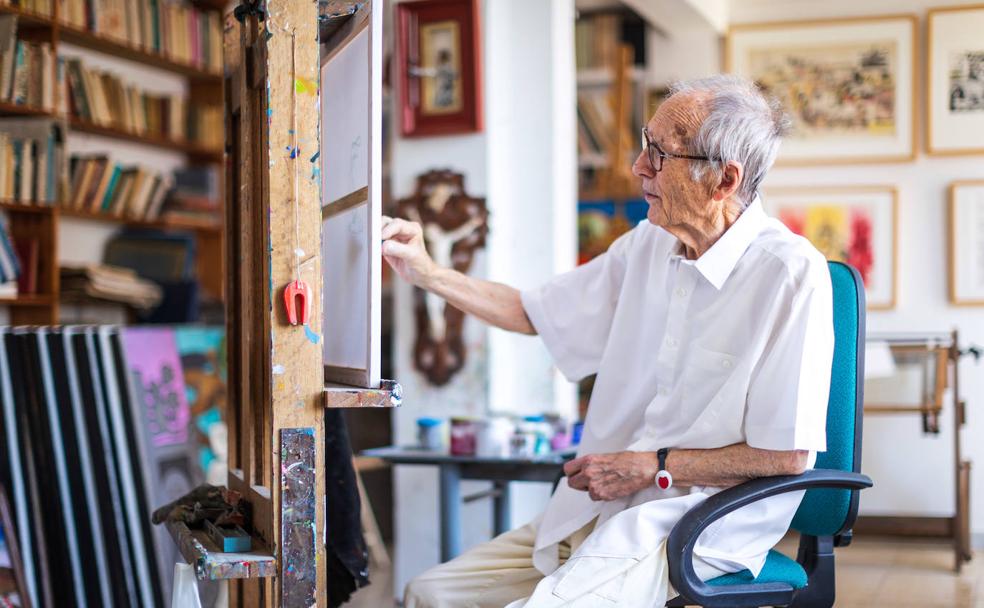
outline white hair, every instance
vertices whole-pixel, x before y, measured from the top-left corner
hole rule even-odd
[[[709,174],[720,181],[727,160],[742,164],[744,175],[736,195],[745,208],[754,200],[760,184],[775,161],[782,138],[788,131],[791,124],[777,99],[767,97],[753,81],[733,75],[716,75],[707,78],[678,82],[671,86],[671,94],[696,94],[706,97],[707,112],[696,134],[689,142],[689,154],[711,157],[715,162],[695,162],[691,164],[691,176],[696,181],[703,181]]]

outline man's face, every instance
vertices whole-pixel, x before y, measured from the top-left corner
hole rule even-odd
[[[698,218],[707,216],[712,210],[711,194],[705,186],[692,180],[689,170],[691,162],[703,162],[674,158],[663,158],[661,170],[657,173],[650,162],[648,153],[644,148],[637,157],[632,167],[633,174],[640,178],[643,194],[649,206],[647,217],[652,224],[663,227],[694,226],[699,224]],[[690,154],[688,144],[691,138],[697,133],[703,113],[700,97],[694,95],[675,94],[662,104],[647,125],[650,140],[658,144],[663,151],[670,154]]]

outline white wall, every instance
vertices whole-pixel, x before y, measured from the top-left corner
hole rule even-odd
[[[962,343],[984,344],[984,308],[957,308],[947,304],[945,208],[947,184],[956,179],[984,179],[984,157],[929,158],[921,151],[916,161],[912,163],[773,169],[765,186],[832,186],[865,184],[894,185],[899,189],[899,243],[897,307],[890,312],[871,312],[868,316],[868,332],[901,331],[948,331],[955,327],[960,330]],[[953,512],[952,445],[952,409],[945,410],[939,437],[922,435],[919,417],[911,415],[892,417],[865,416],[863,470],[873,478],[876,486],[862,493],[862,514],[945,515]],[[804,0],[734,0],[731,9],[733,23],[887,14],[914,13],[919,17],[918,83],[925,77],[925,18],[928,7],[972,3],[950,0],[935,2],[924,0],[828,0],[822,3]],[[976,414],[984,403],[984,368],[966,360],[961,365],[961,390],[968,403],[968,423],[963,432],[965,458],[972,460],[972,531],[978,539],[984,531],[984,440],[984,418]],[[924,132],[920,121],[920,147]],[[922,102],[916,103],[920,119]]]
[[[412,194],[416,176],[431,169],[447,168],[464,173],[467,193],[485,197],[490,213],[490,231],[486,249],[476,257],[470,275],[498,280],[521,288],[534,286],[573,266],[576,258],[576,203],[573,30],[573,0],[553,0],[531,3],[524,0],[481,1],[482,64],[485,128],[480,134],[406,139],[399,137],[396,123],[392,143],[393,195],[398,198]],[[492,411],[508,413],[575,412],[575,387],[558,377],[543,346],[535,339],[487,329],[470,316],[464,322],[468,362],[445,388],[433,388],[413,369],[412,352],[414,333],[412,291],[398,280],[395,286],[395,375],[404,387],[404,405],[394,415],[394,439],[401,445],[415,442],[415,419],[421,416],[482,415]],[[398,597],[409,579],[439,562],[437,473],[433,467],[403,467],[395,470],[395,593]],[[462,506],[463,542],[466,548],[491,538],[491,504],[486,499]],[[547,484],[513,484],[513,526],[525,523],[542,509],[550,493]],[[482,482],[464,482],[463,495],[488,486]]]

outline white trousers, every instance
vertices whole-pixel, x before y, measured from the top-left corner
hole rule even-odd
[[[530,524],[504,534],[471,549],[453,560],[430,569],[408,583],[404,598],[404,608],[550,608],[563,606],[573,608],[662,608],[668,599],[676,596],[668,580],[664,540],[642,559],[577,556],[577,549],[593,528],[593,521],[560,544],[560,568],[546,577],[533,566],[532,556],[537,526]],[[724,573],[696,559],[697,573],[705,580]]]

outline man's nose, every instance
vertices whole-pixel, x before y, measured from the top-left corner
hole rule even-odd
[[[647,177],[649,178],[654,177],[654,172],[648,158],[647,150],[642,150],[638,155],[634,162],[633,162],[631,170],[634,175],[641,178]]]

